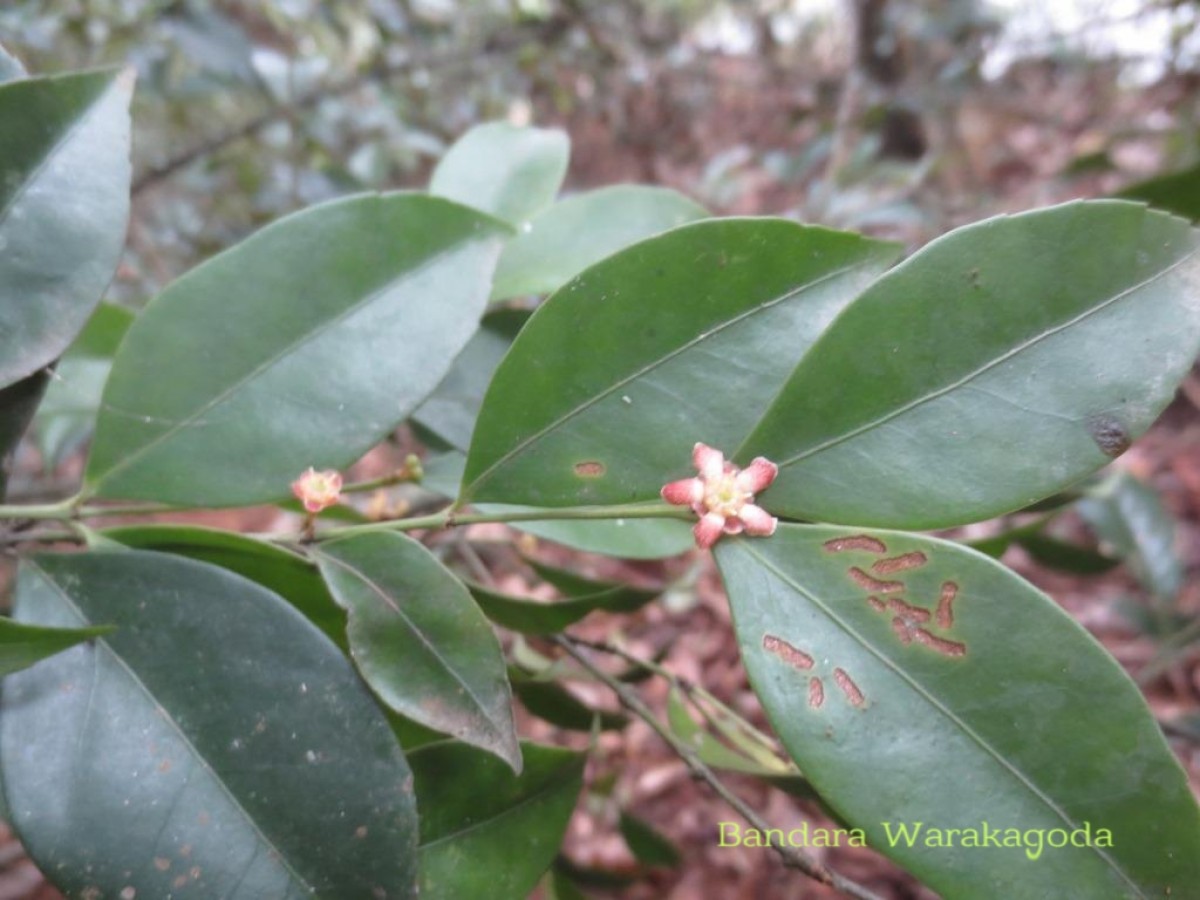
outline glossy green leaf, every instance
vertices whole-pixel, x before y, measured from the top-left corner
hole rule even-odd
[[[35,420],[36,432],[45,470],[52,470],[69,454],[80,447],[92,434],[101,402],[102,393],[119,343],[135,317],[131,311],[111,304],[101,303],[75,342],[58,363]]]
[[[259,584],[284,598],[342,649],[348,649],[345,614],[332,598],[316,567],[301,556],[270,543],[228,531],[183,525],[133,525],[107,529],[102,532],[103,537],[129,547],[174,554],[221,567]]]
[[[807,354],[738,456],[744,460],[761,453],[780,465],[780,476],[760,501],[775,513],[811,520],[924,528],[952,526],[1021,508],[1078,480],[1123,452],[1157,417],[1200,350],[1200,237],[1186,222],[1127,202],[1077,202],[967,226],[939,239],[872,285]]]
[[[331,202],[281,220],[198,267],[151,302],[130,329],[112,366],[86,474],[85,492],[93,496],[158,501],[181,505],[227,506],[276,500],[288,495],[288,485],[305,467],[344,468],[387,434],[432,391],[478,326],[498,248],[501,226],[457,205],[418,194],[363,195]]]
[[[1127,473],[1119,473],[1078,503],[1076,508],[1098,537],[1125,559],[1145,588],[1161,600],[1170,601],[1177,597],[1184,585],[1184,565],[1175,548],[1175,522],[1154,489]]]
[[[496,754],[518,772],[521,763],[504,660],[495,634],[461,582],[419,543],[399,533],[373,533],[322,543],[315,551],[318,564],[333,596],[349,613],[348,635],[352,657],[366,680],[388,706],[419,723]]]
[[[19,381],[0,389],[0,498],[6,494],[9,474],[16,449],[42,401],[49,382],[50,372],[47,368],[36,372]]]
[[[861,532],[783,524],[771,539],[723,540],[716,547],[747,672],[775,730],[815,788],[846,820],[865,831],[867,844],[899,862],[943,895],[959,897],[1043,897],[1047,885],[1070,885],[1073,897],[1176,897],[1200,882],[1200,815],[1185,778],[1137,689],[1113,659],[1050,599],[989,558],[944,541],[893,532]],[[1043,845],[979,846],[929,846],[929,829],[970,828],[982,835],[985,822],[1005,839],[1008,828]],[[926,832],[909,847],[897,829],[917,823]],[[1070,833],[1090,827],[1092,846],[1069,846]],[[1068,847],[1050,846],[1050,835],[1067,837]]]
[[[1018,542],[1035,561],[1049,568],[1081,575],[1090,575],[1101,574],[1110,570],[1119,564],[1118,560],[1089,548],[1042,533],[1036,533],[1019,538]]]
[[[691,451],[696,440],[731,451],[748,434],[800,358],[838,312],[894,257],[894,247],[853,235],[771,219],[730,219],[693,223],[638,244],[589,269],[551,297],[531,318],[497,371],[480,414],[464,476],[463,499],[548,506],[654,500],[665,481],[691,474]]]
[[[440,161],[431,178],[430,193],[472,206],[513,224],[523,223],[552,202],[564,179],[569,157],[570,141],[562,131],[515,126],[504,122],[493,122],[475,126],[458,140]]]
[[[637,861],[643,865],[671,867],[679,866],[681,855],[674,843],[649,823],[623,810],[619,819],[618,828],[628,847]]]
[[[491,900],[524,900],[557,853],[581,787],[585,757],[572,751],[526,743],[520,746],[526,767],[518,777],[493,758],[461,743],[443,742],[416,750],[410,756],[421,813],[421,897],[425,900],[462,900],[475,897]]]
[[[1120,198],[1144,202],[1156,208],[1182,216],[1194,221],[1200,221],[1200,165],[1196,165],[1184,170],[1159,176],[1128,186],[1116,195]]]
[[[596,581],[531,561],[531,565],[542,578],[556,587],[563,595],[563,599],[546,601],[515,597],[495,592],[474,583],[468,586],[476,602],[488,618],[505,628],[529,634],[547,634],[559,632],[597,610],[613,613],[628,613],[636,611],[658,596],[662,591],[642,589],[621,583]]]
[[[513,528],[573,549],[627,559],[658,559],[678,555],[695,547],[691,523],[680,520],[616,518],[618,519],[529,521],[512,524]],[[457,494],[466,458],[458,453],[447,453],[428,464],[423,485],[449,498]],[[505,504],[477,504],[476,508],[485,513],[527,512],[534,508]]]
[[[33,859],[68,896],[274,898],[416,896],[418,827],[410,771],[382,713],[342,653],[281,599],[249,581],[209,565],[168,555],[131,550],[115,553],[44,556],[22,563],[15,608],[21,620],[48,626],[78,627],[109,621],[118,630],[5,679],[0,714],[0,764],[13,821]]]
[[[1110,570],[1119,564],[1120,560],[1095,549],[1064,540],[1047,533],[1054,519],[1054,514],[1049,514],[1036,520],[989,537],[963,542],[966,546],[999,560],[1011,546],[1018,546],[1024,549],[1032,559],[1046,567],[1082,575],[1099,574]]]
[[[546,294],[557,290],[585,269],[623,248],[676,226],[708,217],[707,210],[683,195],[668,189],[638,185],[617,185],[569,197],[538,213],[504,248],[498,266],[492,296],[494,300],[524,295]]]
[[[530,713],[562,729],[585,732],[591,732],[595,726],[603,730],[618,730],[628,724],[628,717],[621,713],[593,709],[585,704],[559,683],[519,677],[514,673],[512,680],[513,692]]]
[[[470,340],[456,359],[444,379],[413,415],[414,421],[427,429],[454,448],[466,452],[485,393],[496,368],[530,315],[527,310],[501,309],[484,316],[479,330]]]
[[[130,164],[130,126],[128,109],[133,87],[133,72],[105,71],[20,79],[0,85],[0,155],[6,175],[0,183],[0,386],[10,385],[51,363],[66,349],[87,320],[113,275],[124,240],[129,208]]]
[[[0,616],[0,677],[28,667],[42,659],[54,655],[83,641],[109,633],[112,629],[106,626],[90,628],[51,628],[25,624]]]

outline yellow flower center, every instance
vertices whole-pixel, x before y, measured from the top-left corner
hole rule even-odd
[[[727,518],[738,516],[745,505],[753,496],[749,493],[739,490],[736,484],[736,473],[726,473],[706,483],[705,488],[704,506],[708,511],[717,513]]]

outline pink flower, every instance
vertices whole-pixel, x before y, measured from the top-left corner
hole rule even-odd
[[[755,458],[744,470],[725,460],[722,452],[698,442],[693,449],[693,461],[700,476],[669,483],[662,488],[661,495],[670,504],[690,506],[701,519],[693,529],[697,544],[702,549],[711,548],[722,534],[738,534],[744,532],[749,535],[766,536],[773,534],[778,520],[753,503],[755,494],[769,486],[777,476],[778,466],[762,457]]]
[[[306,510],[311,514],[315,514],[338,502],[342,486],[342,476],[335,470],[316,471],[313,467],[309,467],[298,479],[291,484],[291,489],[296,498],[300,500]]]

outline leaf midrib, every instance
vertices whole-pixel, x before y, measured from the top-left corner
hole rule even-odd
[[[1037,786],[1031,778],[1009,761],[985,739],[891,659],[880,651],[815,595],[803,587],[789,575],[781,570],[770,560],[753,548],[751,542],[743,539],[738,542],[740,547],[752,556],[784,583],[805,597],[866,651],[907,684],[910,688],[974,742],[984,753],[992,758],[1032,794],[1072,828],[1078,825],[1054,800]],[[1111,856],[1095,845],[1088,846],[1133,889],[1138,898],[1150,900],[1138,885]]]
[[[1045,340],[1074,326],[1165,277],[1189,261],[1200,252],[1200,247],[1193,247],[1188,253],[1158,272],[1060,324],[1047,328],[955,381],[912,400],[905,404],[853,429],[829,439],[778,463],[781,470],[883,425],[925,404],[968,384],[985,373]]]
[[[465,235],[398,276],[387,280],[378,288],[321,323],[316,327],[284,345],[274,354],[260,363],[223,390],[181,419],[173,420],[171,426],[105,471],[83,491],[83,497],[94,495],[104,483],[142,458],[151,451],[192,425],[200,418],[232,397],[264,373],[314,340],[324,336],[327,332],[408,280],[476,239],[473,235]]]
[[[687,351],[738,324],[827,282],[876,262],[874,257],[867,255],[855,263],[836,269],[726,320],[703,332],[670,352],[635,370],[571,409],[521,441],[485,469],[460,491],[460,503],[464,502],[502,466],[540,440],[632,382],[646,375]]]
[[[103,637],[98,637],[96,643],[107,651],[134,684],[154,706],[168,713],[160,718],[170,727],[193,756],[260,839],[261,843],[266,845],[285,870],[307,893],[315,895],[316,887],[292,867],[290,860],[266,834],[255,819],[226,784],[219,774],[175,720],[174,715],[158,702],[155,694]],[[31,558],[27,557],[22,561],[37,572],[42,581],[54,590],[68,607],[85,622],[90,622],[89,618],[50,574]]]

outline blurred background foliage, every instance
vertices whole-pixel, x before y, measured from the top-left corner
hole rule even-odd
[[[1200,4],[1183,0],[1072,0],[1050,4],[1014,0],[452,0],[39,0],[11,0],[0,9],[0,40],[35,74],[113,64],[131,64],[140,77],[135,110],[135,208],[127,255],[110,298],[136,305],[189,267],[272,218],[341,193],[424,184],[432,164],[454,138],[476,122],[494,119],[562,126],[573,136],[572,189],[630,180],[678,187],[719,213],[781,214],[921,242],[965,220],[1078,195],[1104,193],[1162,170],[1183,168],[1197,160],[1197,14]]]

